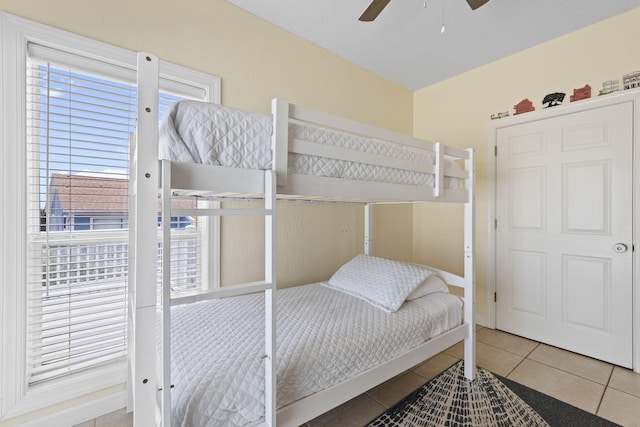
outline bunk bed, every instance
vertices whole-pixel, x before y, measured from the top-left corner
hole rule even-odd
[[[474,220],[474,152],[429,142],[297,106],[280,99],[274,100],[270,117],[209,104],[186,102],[175,104],[160,131],[157,123],[158,61],[152,54],[138,54],[138,125],[132,149],[130,224],[130,357],[130,401],[135,425],[179,425],[187,416],[187,425],[217,425],[222,420],[197,418],[213,406],[227,413],[223,423],[296,427],[460,342],[464,341],[465,377],[473,380],[475,365],[473,224]],[[171,247],[170,217],[186,215],[257,215],[265,217],[265,280],[176,297],[171,297],[170,251],[162,251],[162,295],[158,304],[156,268],[158,247],[157,230],[158,196],[162,211],[162,248]],[[329,281],[276,291],[277,199],[361,203],[365,206],[365,239],[363,253],[341,267]],[[376,203],[403,203],[432,201],[464,204],[464,276],[429,267],[377,258],[371,255],[372,205]],[[193,197],[260,199],[263,208],[234,209],[214,208],[175,209],[170,205],[174,197]],[[229,332],[207,328],[206,323],[225,325],[246,321],[241,341],[228,341]],[[463,288],[464,297],[453,297],[443,283]],[[392,319],[400,320],[401,330],[417,333],[389,333]],[[309,323],[305,334],[294,333],[305,322],[289,314],[297,312]],[[213,133],[221,151],[201,142]],[[393,351],[381,354],[371,351],[372,347],[389,347]],[[212,355],[213,349],[227,346],[230,352]],[[307,373],[315,370],[324,372],[318,377],[309,379]],[[238,383],[249,383],[248,388],[234,389]],[[256,125],[249,131],[241,127],[250,122]],[[352,335],[358,330],[368,330],[363,336]],[[335,365],[337,373],[326,375]]]

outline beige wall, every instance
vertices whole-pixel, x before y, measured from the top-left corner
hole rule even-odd
[[[15,15],[135,51],[146,51],[156,54],[162,59],[218,76],[222,79],[222,100],[224,104],[257,112],[268,113],[272,97],[288,98],[291,102],[408,134],[412,132],[413,96],[411,92],[257,18],[221,0],[190,0],[179,2],[164,0],[0,0],[0,10]],[[283,286],[327,279],[341,264],[362,250],[363,240],[362,206],[280,204],[280,230],[278,271]],[[260,279],[262,274],[263,242],[254,238],[263,231],[261,221],[228,224],[223,224],[222,237],[226,255],[223,261],[223,283],[232,283]],[[403,220],[384,227],[381,232],[385,239],[384,253],[400,259],[410,259],[412,252],[411,209],[405,206],[395,208],[386,207],[381,210],[383,216],[393,219],[395,210]]]
[[[484,292],[487,256],[487,178],[487,127],[491,114],[507,110],[513,115],[513,106],[526,97],[532,101],[537,110],[542,108],[541,101],[546,94],[553,92],[566,92],[565,104],[574,89],[589,84],[592,88],[592,96],[597,95],[603,81],[617,79],[622,83],[622,75],[640,69],[640,8],[535,47],[418,91],[414,95],[414,136],[441,141],[461,147],[474,147],[477,153],[477,258],[479,295],[478,300],[478,314],[483,315],[486,311]],[[461,231],[451,225],[451,215],[461,215],[461,210],[450,207],[417,206],[414,210],[414,259],[419,262],[429,261],[447,268],[462,270]],[[435,247],[434,240],[443,247]],[[420,238],[427,235],[427,241]]]

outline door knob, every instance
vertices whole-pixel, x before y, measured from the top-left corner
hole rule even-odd
[[[618,253],[623,253],[627,251],[628,250],[628,246],[626,244],[620,243],[615,243],[613,247],[614,251]]]

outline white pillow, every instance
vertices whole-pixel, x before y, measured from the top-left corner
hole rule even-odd
[[[437,292],[443,292],[448,293],[449,291],[448,287],[444,281],[441,278],[434,274],[432,274],[415,289],[409,295],[406,299],[408,301],[412,300]]]
[[[342,266],[324,285],[332,289],[336,289],[361,299],[388,312],[394,312],[398,310],[409,294],[428,278],[433,273],[422,266],[361,254]]]

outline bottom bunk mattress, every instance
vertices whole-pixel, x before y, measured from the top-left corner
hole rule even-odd
[[[277,294],[277,406],[281,407],[336,384],[405,352],[462,323],[462,300],[451,294],[439,292],[405,302],[397,312],[386,312],[360,299],[318,283],[280,290]],[[252,424],[264,417],[264,324],[264,295],[260,294],[214,300],[172,308],[172,382],[175,386],[172,392],[172,426],[215,426]]]

